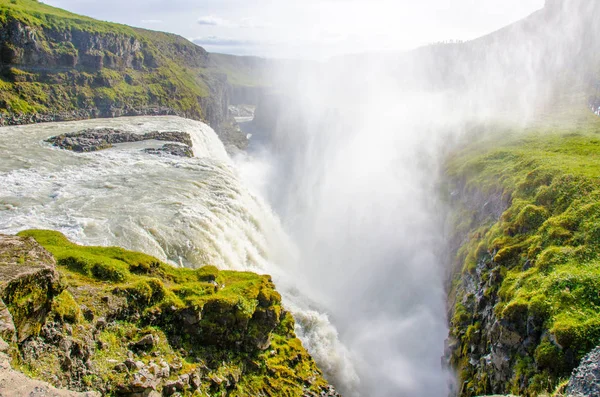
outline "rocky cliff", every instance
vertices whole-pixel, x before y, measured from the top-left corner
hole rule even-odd
[[[235,57],[208,54],[204,49],[176,35],[133,28],[126,26],[98,21],[45,5],[34,0],[0,0],[0,124],[20,124],[34,122],[137,115],[177,115],[208,122],[217,132],[225,131],[231,133],[228,109],[232,92],[244,91],[247,87],[263,85],[261,60],[253,58],[240,61]]]
[[[598,207],[600,169],[594,159],[600,151],[600,142],[597,138],[600,120],[585,108],[583,99],[579,112],[570,111],[534,125],[524,131],[519,127],[487,126],[496,133],[452,154],[446,172],[448,180],[446,196],[452,209],[450,248],[454,276],[449,289],[450,335],[445,355],[450,365],[457,372],[459,380],[456,393],[461,396],[511,393],[524,396],[537,396],[562,387],[584,356],[600,343],[600,274],[598,226],[600,222]]]
[[[294,320],[285,310],[269,276],[219,270],[210,266],[196,270],[176,269],[149,256],[116,248],[77,246],[58,233],[47,231],[26,231],[17,236],[0,236],[0,379],[19,380],[19,387],[0,385],[10,395],[77,395],[48,385],[84,392],[98,392],[104,395],[137,396],[160,395],[253,395],[336,396],[294,333]],[[11,369],[7,361],[10,356],[14,368],[47,384],[31,380]]]

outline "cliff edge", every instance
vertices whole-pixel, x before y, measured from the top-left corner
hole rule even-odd
[[[281,305],[281,299],[269,277],[249,273],[222,271],[208,265],[196,270],[174,268],[150,256],[113,247],[85,247],[73,244],[58,232],[31,230],[12,236],[0,235],[0,336],[0,379],[19,382],[7,388],[5,383],[0,388],[11,395],[24,395],[34,390],[37,395],[75,396],[79,392],[95,392],[104,395],[132,396],[165,395],[218,395],[227,396],[260,395],[337,396],[295,335],[293,318]],[[15,370],[19,370],[38,381],[30,380]],[[11,358],[13,371],[7,362]]]
[[[583,107],[556,114],[527,128],[496,125],[483,127],[494,132],[451,154],[446,171],[447,178],[446,193],[452,210],[450,247],[454,276],[449,287],[450,336],[445,357],[458,375],[457,395],[464,396],[511,393],[523,396],[535,396],[564,390],[571,374],[585,355],[600,344],[600,243],[599,170],[596,158],[600,150],[600,119]]]

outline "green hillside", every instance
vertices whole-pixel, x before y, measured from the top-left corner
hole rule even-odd
[[[202,48],[177,35],[134,28],[118,24],[98,21],[43,4],[34,0],[0,0],[0,30],[2,34],[0,42],[0,113],[4,114],[4,123],[14,123],[107,116],[146,114],[176,114],[207,121],[216,129],[227,117],[227,108],[231,87],[236,85],[251,86],[261,85],[260,76],[250,61],[245,63],[230,56],[211,56]]]
[[[459,373],[459,391],[461,396],[501,393],[534,396],[553,390],[564,380],[568,379],[572,370],[586,354],[600,343],[600,119],[582,105],[574,110],[560,112],[526,128],[491,125],[478,128],[493,133],[452,154],[445,170],[449,180],[446,193],[454,212],[454,248],[458,249],[454,259],[455,277],[450,291],[451,343],[450,363]],[[508,357],[506,364],[495,364],[496,357]]]

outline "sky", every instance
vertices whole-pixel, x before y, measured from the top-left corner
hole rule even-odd
[[[469,40],[491,32],[518,20],[543,7],[545,0],[286,0],[43,0],[48,4],[99,19],[155,30],[177,33],[213,52],[283,58],[325,59],[337,55],[367,52],[400,51],[442,41]]]

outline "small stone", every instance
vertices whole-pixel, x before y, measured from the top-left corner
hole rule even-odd
[[[183,382],[179,379],[179,380],[167,382],[164,386],[163,389],[163,396],[170,396],[174,395],[177,391],[182,391],[184,390],[184,386]]]
[[[183,374],[185,375],[181,375],[179,379],[180,379],[183,384],[189,384],[190,376],[189,374]]]
[[[160,367],[156,364],[151,362],[147,368],[150,373],[156,376],[158,376],[161,371],[160,372]]]
[[[114,368],[115,371],[121,373],[128,372],[128,368],[126,364],[124,363],[118,363]]]
[[[82,305],[81,307],[81,311],[83,315],[85,320],[89,322],[93,321],[94,317],[94,315],[93,311],[89,309],[86,305]]]
[[[96,322],[96,328],[98,329],[102,329],[106,327],[107,326],[107,322],[105,318],[104,317],[100,317]]]
[[[136,342],[129,345],[132,350],[143,350],[147,351],[152,349],[156,346],[157,341],[153,336],[152,334],[148,334]]]
[[[97,345],[98,350],[107,350],[109,347],[108,343],[101,341],[97,341],[96,345]]]
[[[194,391],[200,388],[201,386],[201,378],[199,374],[197,373],[195,373],[191,375],[189,383],[192,388],[192,391]]]
[[[137,367],[136,363],[133,359],[129,358],[128,359],[124,361],[124,363],[130,371],[131,370],[137,369]]]
[[[222,379],[215,375],[211,375],[209,379],[214,385],[219,386],[224,382],[223,379]]]
[[[182,368],[182,364],[178,362],[173,362],[169,365],[172,372],[176,372],[180,370]]]

